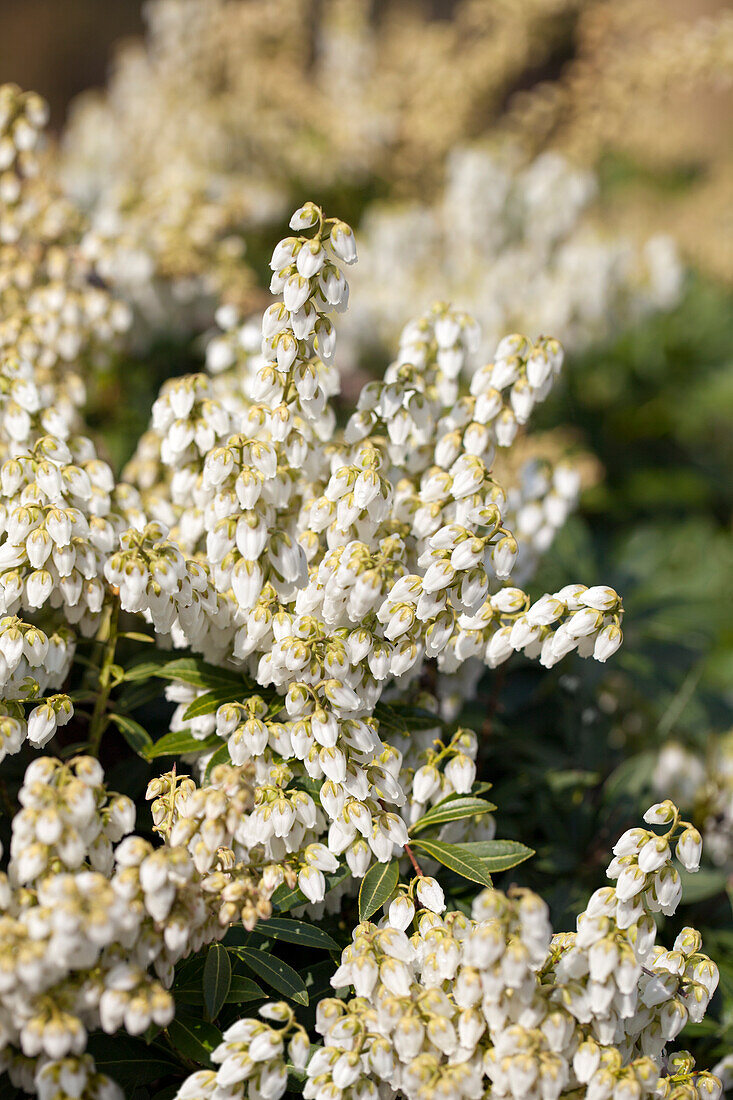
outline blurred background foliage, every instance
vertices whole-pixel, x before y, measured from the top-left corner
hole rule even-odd
[[[730,124],[733,27],[729,6],[716,0],[439,0],[418,4],[348,0],[334,3],[232,0],[258,35],[266,66],[289,83],[280,106],[281,135],[310,136],[313,155],[299,176],[293,157],[266,165],[256,163],[269,134],[231,132],[239,85],[213,158],[245,176],[253,164],[278,177],[272,220],[287,206],[312,197],[358,227],[375,200],[429,199],[439,190],[446,155],[456,144],[485,137],[521,142],[530,155],[552,148],[598,173],[597,221],[608,231],[671,233],[687,265],[683,291],[674,308],[631,321],[569,356],[562,383],[536,415],[537,426],[570,425],[578,445],[595,457],[600,472],[543,562],[534,589],[553,591],[571,576],[587,582],[600,577],[625,596],[625,645],[607,670],[576,659],[548,672],[517,660],[504,675],[488,675],[477,705],[463,720],[482,732],[485,775],[493,779],[503,834],[535,846],[538,855],[515,875],[549,898],[556,927],[562,927],[602,879],[608,848],[654,796],[659,752],[672,741],[713,762],[720,740],[733,725],[733,537],[733,227],[731,220],[733,141]],[[139,47],[114,45],[121,36],[143,32],[140,5],[132,0],[4,0],[0,5],[0,73],[48,97],[57,138],[69,118],[81,146],[82,106],[68,110],[74,95],[103,82],[112,58],[118,75]],[[204,323],[155,333],[90,380],[90,420],[118,469],[132,452],[163,378],[202,368],[201,332],[212,322],[204,313]],[[688,1030],[705,1065],[733,1047],[733,842],[691,882],[680,918],[701,928],[722,975],[716,1018]],[[297,82],[319,76],[332,77],[340,58],[357,65],[356,54],[318,55],[318,35],[331,18],[362,36],[372,77],[332,90],[353,112],[330,120],[348,129],[349,117],[368,122],[356,143],[365,155],[357,172],[319,174],[319,158],[338,165],[312,119],[303,117]],[[244,219],[227,228],[246,244],[247,276],[238,283],[237,304],[246,312],[266,301],[271,225]],[[727,829],[733,822],[733,767],[715,777],[724,791],[712,811]],[[86,99],[121,119],[121,104],[87,92]],[[222,97],[227,85],[215,64],[206,78]],[[203,247],[194,258],[205,269],[213,254]],[[344,161],[354,157],[354,140],[342,140]],[[229,51],[227,62],[235,72],[239,56]],[[135,140],[134,119],[123,140]]]

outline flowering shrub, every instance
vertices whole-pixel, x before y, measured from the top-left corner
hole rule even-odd
[[[224,309],[207,372],[171,379],[154,405],[151,426],[120,482],[83,432],[83,387],[70,364],[92,371],[124,326],[87,255],[35,174],[34,139],[44,117],[36,98],[2,90],[3,282],[0,634],[4,798],[12,812],[7,863],[0,879],[0,1046],[3,1068],[16,1089],[52,1100],[114,1098],[144,1087],[160,1097],[275,1100],[289,1090],[309,1098],[430,1097],[718,1097],[721,1084],[686,1053],[668,1050],[688,1020],[700,1023],[719,978],[696,929],[685,927],[668,950],[658,944],[655,914],[673,915],[683,892],[675,860],[691,873],[700,865],[701,836],[667,798],[615,844],[606,887],[595,891],[572,932],[553,935],[545,902],[526,888],[495,889],[492,878],[534,854],[520,842],[498,839],[477,734],[459,724],[461,706],[481,677],[519,652],[549,668],[572,653],[604,664],[623,642],[621,597],[607,585],[572,583],[534,599],[521,588],[566,515],[578,488],[567,469],[504,489],[491,474],[496,451],[510,446],[562,368],[562,349],[555,339],[505,335],[487,364],[470,366],[480,336],[470,316],[441,303],[407,327],[384,379],[367,383],[351,413],[337,420],[336,317],[349,303],[345,270],[357,260],[354,232],[310,202],[297,209],[271,260],[273,304],[263,314],[259,342]],[[114,792],[115,778],[157,761],[145,803]],[[174,714],[162,734],[161,680]]]

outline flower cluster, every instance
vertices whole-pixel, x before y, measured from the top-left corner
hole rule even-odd
[[[718,983],[717,967],[702,953],[700,933],[685,927],[669,951],[657,945],[653,911],[673,912],[680,898],[670,841],[684,866],[696,869],[700,845],[671,802],[651,807],[645,820],[670,827],[664,835],[634,828],[620,838],[608,874],[618,884],[596,891],[577,923],[577,932],[553,937],[546,904],[529,890],[484,890],[474,900],[471,917],[446,910],[441,890],[431,879],[419,879],[407,889],[399,888],[379,923],[359,923],[330,982],[342,995],[319,1002],[315,1025],[324,1042],[309,1057],[306,1037],[291,1038],[288,1054],[297,1070],[307,1061],[306,1100],[404,1095],[410,1100],[428,1096],[554,1098],[581,1090],[590,1098],[686,1096],[717,1100],[721,1083],[708,1072],[697,1072],[688,1053],[664,1056],[664,1047],[677,1036],[688,1016],[699,1022]],[[285,1006],[267,1006],[263,1014],[286,1024],[280,1031],[251,1018],[233,1025],[213,1057],[221,1069],[191,1075],[176,1094],[179,1100],[220,1095],[219,1088],[232,1100],[260,1094],[276,1100],[286,1091],[285,1040],[292,1014]]]
[[[190,1076],[177,1092],[177,1100],[215,1100],[225,1095],[233,1100],[246,1097],[256,1100],[261,1097],[271,1100],[281,1097],[286,1089],[288,1077],[288,1064],[297,1071],[303,1071],[310,1053],[310,1041],[306,1030],[296,1022],[292,1008],[284,1002],[275,1002],[264,1005],[260,1010],[261,1020],[244,1019],[232,1025],[224,1034],[224,1041],[212,1052],[211,1059],[219,1068],[215,1071],[200,1071]]]
[[[203,718],[191,728],[200,742],[218,734],[237,766],[254,765],[255,806],[240,840],[251,847],[263,844],[266,861],[286,861],[311,903],[324,900],[325,878],[343,854],[355,876],[401,852],[408,838],[404,818],[426,802],[420,783],[414,801],[401,752],[383,740],[377,709],[385,687],[416,683],[427,661],[437,661],[444,696],[464,662],[494,667],[519,650],[549,666],[573,650],[604,662],[621,643],[622,605],[612,588],[572,585],[533,603],[521,589],[504,585],[522,548],[502,519],[508,497],[489,472],[496,449],[509,446],[536,403],[546,397],[563,359],[557,341],[503,338],[491,363],[474,372],[470,395],[459,396],[459,378],[477,348],[477,326],[468,316],[441,304],[404,331],[397,359],[380,382],[369,383],[341,434],[329,402],[338,384],[333,368],[335,329],[332,314],[345,308],[349,292],[342,268],[357,258],[352,229],[308,202],[291,219],[296,234],[279,243],[272,256],[272,290],[283,298],[264,313],[259,354],[247,339],[229,342],[212,383],[198,375],[167,386],[155,409],[144,451],[157,456],[151,466],[140,456],[129,469],[154,509],[168,484],[169,537],[158,524],[126,534],[107,567],[107,579],[119,589],[123,608],[145,612],[161,635],[240,667],[254,682],[254,693]],[[444,764],[454,791],[471,788],[475,740],[450,750]],[[172,728],[182,728],[192,691],[173,688],[179,707]],[[301,778],[320,784],[320,808],[298,786]],[[174,538],[193,556],[187,561]]]
[[[67,764],[41,756],[28,767],[19,795],[21,810],[14,818],[8,870],[1,880],[3,913],[0,923],[0,961],[4,1030],[3,1057],[11,1056],[14,1047],[38,1061],[39,1095],[63,1078],[78,1075],[81,1089],[87,1070],[82,1056],[88,1032],[97,1027],[112,1035],[122,1028],[136,1036],[151,1025],[166,1026],[173,1016],[174,1004],[169,989],[177,960],[222,936],[230,922],[240,919],[250,926],[270,913],[262,870],[238,861],[228,845],[252,794],[236,768],[219,770],[210,787],[193,789],[193,783],[158,780],[153,813],[166,842],[158,848],[132,833],[136,809],[128,797],[107,793],[101,766],[91,757],[76,757]],[[269,893],[283,875],[269,870]]]
[[[484,356],[510,327],[530,332],[552,331],[569,349],[577,350],[608,334],[618,322],[675,305],[682,288],[682,270],[673,241],[664,235],[651,238],[640,248],[630,240],[600,232],[593,224],[592,207],[597,185],[592,172],[576,168],[558,153],[546,152],[527,164],[513,148],[470,146],[450,153],[443,192],[430,206],[418,201],[369,207],[362,231],[360,264],[354,280],[354,306],[344,326],[345,365],[356,365],[364,350],[387,346],[416,308],[429,306],[436,296],[461,301],[482,325]]]
[[[42,131],[49,115],[45,102],[33,93],[23,93],[16,85],[1,85],[0,90],[0,332],[0,454],[13,454],[16,448],[31,445],[41,436],[52,435],[66,439],[79,425],[79,410],[85,399],[85,385],[78,368],[85,357],[111,345],[130,323],[129,309],[95,283],[93,267],[80,259],[78,248],[84,225],[77,210],[59,194],[44,166],[40,148]]]

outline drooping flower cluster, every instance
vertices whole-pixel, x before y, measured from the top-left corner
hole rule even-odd
[[[244,1019],[232,1025],[224,1034],[224,1041],[212,1052],[211,1060],[220,1067],[216,1071],[202,1070],[189,1077],[177,1093],[178,1100],[214,1100],[223,1095],[230,1097],[271,1098],[283,1096],[287,1085],[289,1065],[297,1071],[304,1071],[310,1051],[310,1041],[304,1028],[297,1024],[292,1008],[283,1001],[265,1004],[260,1010],[262,1020]]]
[[[349,291],[341,267],[356,260],[353,231],[308,203],[291,220],[297,234],[280,242],[272,257],[272,290],[283,298],[264,313],[259,356],[247,340],[230,342],[213,381],[201,376],[178,380],[160,397],[144,447],[154,466],[141,454],[129,467],[154,511],[168,488],[169,541],[159,526],[122,536],[123,550],[111,557],[106,577],[119,588],[123,606],[150,615],[157,631],[240,668],[254,681],[252,696],[224,705],[192,727],[199,741],[217,733],[237,765],[254,764],[255,810],[246,828],[249,845],[264,844],[267,860],[291,859],[306,899],[323,901],[325,877],[344,853],[354,876],[364,875],[372,859],[388,862],[408,840],[401,808],[412,798],[401,754],[381,736],[377,709],[385,687],[414,685],[428,661],[437,660],[443,696],[463,663],[494,667],[519,650],[549,666],[573,650],[604,662],[621,643],[621,602],[613,589],[572,585],[534,602],[519,588],[502,586],[522,549],[502,518],[508,499],[489,471],[497,448],[509,446],[537,403],[546,397],[563,359],[557,341],[510,336],[501,341],[492,362],[474,373],[470,395],[459,396],[459,378],[477,344],[477,328],[469,317],[441,304],[406,329],[385,381],[368,383],[342,434],[328,400],[335,390],[333,312],[345,308]],[[297,787],[299,776],[321,784],[320,809]],[[181,728],[192,691],[173,689],[180,706],[172,728]],[[446,775],[459,772],[459,763],[446,761]]]
[[[222,937],[231,921],[243,920],[249,927],[271,912],[266,899],[282,877],[282,871],[242,864],[229,848],[243,811],[251,803],[251,791],[236,768],[220,768],[210,787],[192,789],[193,783],[157,781],[154,817],[166,842],[158,847],[132,833],[136,808],[128,797],[107,793],[101,766],[91,757],[76,757],[67,764],[41,756],[28,767],[18,798],[22,808],[14,818],[8,870],[0,880],[3,913],[0,922],[0,996],[3,1008],[2,1058],[13,1060],[13,1047],[25,1057],[39,1059],[39,1095],[58,1074],[85,1075],[83,1055],[88,1031],[99,1028],[111,1035],[121,1029],[138,1036],[152,1024],[167,1026],[175,1007],[169,990],[176,961],[207,943]]]
[[[344,326],[344,361],[347,366],[357,363],[364,350],[387,347],[416,308],[426,308],[438,296],[461,303],[479,320],[483,333],[482,354],[489,354],[505,332],[513,327],[525,332],[553,332],[569,349],[578,350],[607,335],[619,321],[633,319],[657,309],[669,309],[680,297],[683,271],[672,239],[663,235],[651,238],[640,248],[629,239],[602,233],[593,223],[592,204],[597,186],[593,173],[576,168],[556,152],[547,152],[526,164],[513,148],[473,146],[455,150],[448,160],[444,189],[437,201],[374,206],[367,211],[362,231],[360,264],[354,279],[354,304]]]
[[[354,995],[320,1000],[315,1027],[324,1040],[307,1061],[306,1100],[405,1095],[409,1100],[430,1096],[548,1098],[577,1093],[590,1097],[720,1097],[720,1082],[707,1072],[697,1072],[687,1053],[664,1056],[665,1045],[675,1039],[688,1017],[700,1021],[719,980],[716,966],[701,952],[701,936],[685,927],[669,951],[655,943],[654,911],[673,912],[680,898],[670,841],[684,866],[695,871],[700,857],[699,839],[670,802],[652,806],[645,820],[670,827],[661,836],[652,830],[633,829],[620,838],[608,874],[617,884],[597,891],[578,920],[577,933],[552,936],[547,906],[528,890],[484,890],[474,899],[471,918],[460,912],[447,912],[438,885],[418,878],[416,890],[398,891],[379,924],[359,923],[331,981],[336,990],[354,990]],[[230,1100],[261,1095],[277,1100],[286,1090],[284,1030],[280,1031],[252,1018],[233,1025],[214,1057],[221,1069],[192,1075],[177,1092],[178,1099],[218,1096],[223,1089]],[[271,1006],[263,1014],[285,1022],[290,1019],[285,1006]],[[295,1068],[304,1064],[309,1049],[304,1039],[296,1054],[290,1044]]]
[[[84,225],[78,212],[52,185],[49,171],[44,171],[40,137],[48,115],[47,105],[34,93],[23,93],[16,85],[1,85],[0,90],[0,429],[0,453],[4,456],[26,446],[32,446],[40,436],[53,435],[65,440],[79,427],[79,410],[85,399],[85,385],[79,369],[92,352],[97,354],[130,324],[129,308],[96,285],[92,266],[80,258],[78,247]]]

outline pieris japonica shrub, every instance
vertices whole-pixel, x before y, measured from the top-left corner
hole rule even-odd
[[[491,474],[497,449],[507,448],[553,385],[563,352],[552,337],[503,336],[489,362],[467,369],[480,335],[467,314],[441,303],[407,327],[384,379],[366,384],[354,409],[337,418],[336,334],[357,249],[352,229],[309,202],[298,209],[272,257],[272,295],[256,341],[225,312],[207,372],[173,379],[164,386],[125,479],[118,481],[85,432],[83,378],[125,326],[75,237],[71,216],[39,182],[33,148],[44,113],[37,99],[10,87],[0,95],[2,330],[0,625],[2,791],[8,838],[0,884],[0,1062],[10,1089],[52,1100],[109,1100],[121,1096],[276,1100],[288,1090],[311,1100],[456,1097],[717,1098],[721,1084],[675,1043],[688,1020],[701,1022],[719,975],[691,926],[663,947],[656,920],[673,914],[682,897],[678,864],[694,873],[700,862],[701,835],[665,797],[615,843],[607,879],[578,916],[576,931],[553,933],[546,904],[535,892],[491,879],[533,855],[522,843],[499,839],[477,734],[457,723],[462,700],[516,652],[549,668],[572,653],[604,663],[621,645],[622,599],[607,585],[572,582],[536,598],[517,586],[564,520],[578,487],[567,470],[504,489]],[[115,781],[151,768],[146,799],[115,793]],[[537,523],[511,528],[530,503]]]

